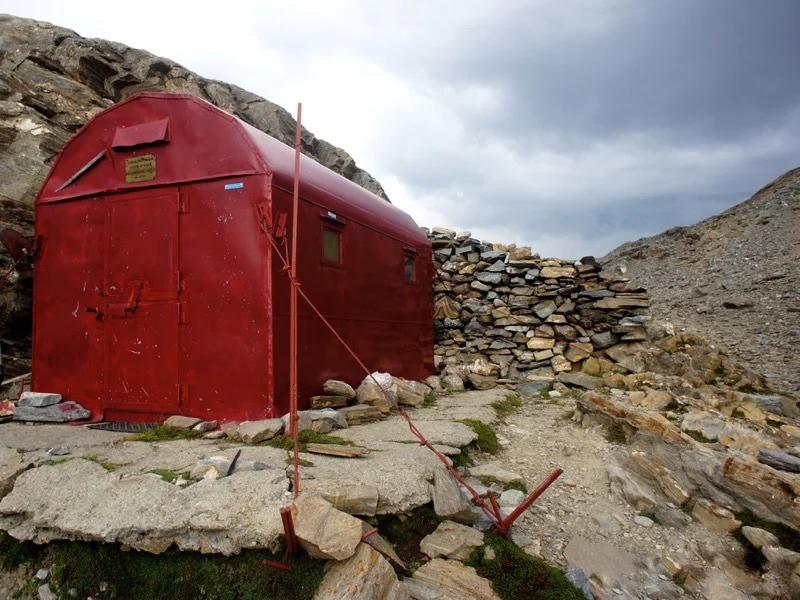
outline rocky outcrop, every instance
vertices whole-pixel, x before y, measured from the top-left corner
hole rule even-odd
[[[606,270],[623,273],[638,284],[646,287],[652,296],[654,316],[694,330],[725,349],[739,361],[768,376],[771,388],[792,393],[800,390],[800,373],[797,368],[797,346],[800,341],[800,295],[796,283],[800,276],[800,170],[794,169],[781,176],[741,204],[689,227],[676,227],[658,235],[623,244],[601,260]]]
[[[203,77],[170,60],[114,42],[84,38],[71,30],[31,20],[0,14],[0,208],[0,228],[12,227],[27,235],[33,232],[33,201],[53,159],[64,143],[93,115],[136,92],[146,90],[195,94],[287,144],[293,145],[296,123],[288,111],[264,98],[235,86]],[[30,280],[28,271],[21,271],[21,280],[6,272],[13,262],[3,253],[0,271],[0,332],[5,339],[22,340],[20,356],[24,358],[29,344],[24,338],[30,334]],[[303,152],[327,167],[386,200],[384,189],[372,176],[358,167],[352,157],[344,151],[304,130],[302,140]],[[24,363],[17,369],[6,361],[6,376],[29,370]]]

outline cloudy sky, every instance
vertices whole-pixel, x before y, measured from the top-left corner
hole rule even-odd
[[[746,199],[760,187],[800,162],[800,2],[793,0],[301,0],[148,2],[0,0],[0,11],[45,20],[71,28],[84,36],[110,38],[175,60],[202,75],[240,85],[292,110],[299,99],[304,103],[304,124],[315,134],[345,149],[383,184],[393,202],[412,214],[420,225],[468,229],[483,239],[530,244],[543,255],[577,258],[585,254],[602,255],[620,243],[700,220]]]

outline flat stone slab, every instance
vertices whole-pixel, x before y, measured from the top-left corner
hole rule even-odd
[[[87,419],[91,416],[91,412],[74,402],[61,402],[63,403],[49,405],[41,407],[27,406],[18,406],[14,412],[13,419],[17,421],[50,422],[65,422]]]
[[[53,393],[46,393],[26,391],[22,393],[19,402],[19,406],[26,407],[45,407],[57,404],[62,400],[61,394]]]
[[[327,444],[309,443],[307,446],[307,452],[314,454],[318,454],[342,457],[345,458],[357,458],[366,454],[369,450],[359,446],[350,446],[338,444]]]
[[[429,421],[459,421],[465,419],[477,420],[487,424],[492,424],[499,420],[497,412],[494,408],[485,405],[467,406],[457,406],[439,407],[438,405],[434,407],[415,412],[412,416],[413,421],[417,423]]]
[[[230,555],[246,548],[278,549],[282,526],[279,509],[291,499],[288,495],[289,481],[284,471],[255,471],[239,473],[216,481],[208,480],[184,488],[171,484],[152,474],[119,475],[92,461],[75,459],[52,466],[42,466],[22,473],[17,479],[13,489],[0,503],[0,527],[17,539],[45,543],[60,539],[126,544],[134,548],[153,553],[163,552],[174,543],[179,549]]]
[[[340,458],[321,455],[303,454],[304,458],[312,462],[314,466],[301,466],[301,492],[317,491],[331,495],[343,487],[360,485],[377,487],[379,496],[376,513],[383,514],[405,512],[431,502],[431,485],[434,469],[443,464],[431,451],[416,444],[408,444],[374,441],[368,445],[374,451],[356,460],[344,460]]]
[[[601,542],[597,543],[591,542],[579,536],[574,536],[569,542],[564,551],[564,555],[569,566],[582,569],[588,578],[594,575],[603,580],[612,581],[617,580],[622,581],[635,571],[634,556],[607,543]]]
[[[72,448],[80,446],[105,445],[112,443],[127,435],[122,433],[93,430],[83,426],[70,426],[51,424],[40,424],[28,425],[17,423],[0,424],[0,437],[4,445],[24,452],[39,450],[46,450],[55,446],[66,446]]]
[[[499,388],[480,391],[469,391],[448,396],[437,396],[436,407],[440,408],[463,407],[472,407],[489,406],[495,402],[504,400],[507,395],[515,393],[511,390]],[[414,413],[414,418],[415,416],[420,413]]]
[[[22,454],[11,448],[0,446],[0,500],[13,488],[15,479],[23,472],[31,466],[31,462],[25,459]]]
[[[381,421],[362,425],[352,426],[345,430],[337,431],[337,436],[355,442],[364,443],[378,441],[405,442],[418,442],[418,438],[411,433],[405,420],[399,416],[394,416]],[[430,443],[459,447],[466,446],[477,438],[477,434],[469,427],[461,423],[445,421],[423,421],[412,417],[420,430]]]

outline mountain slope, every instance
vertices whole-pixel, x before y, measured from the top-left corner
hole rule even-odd
[[[606,267],[624,267],[628,276],[648,289],[653,299],[653,310],[657,316],[671,320],[674,324],[696,330],[746,363],[767,375],[771,385],[776,389],[797,392],[800,387],[800,264],[800,168],[788,172],[760,190],[750,199],[720,214],[688,227],[673,228],[659,235],[624,244],[603,258]]]

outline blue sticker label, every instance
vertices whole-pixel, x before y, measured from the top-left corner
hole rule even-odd
[[[327,213],[330,218],[335,219],[337,218],[337,216],[334,212],[328,211],[328,213]]]
[[[244,187],[244,186],[243,182],[236,182],[238,183],[225,184],[224,189],[227,190],[239,189]]]

